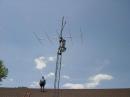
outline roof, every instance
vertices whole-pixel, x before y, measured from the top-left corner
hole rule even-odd
[[[128,89],[64,89],[60,90],[60,93],[61,97],[130,97],[130,88]],[[40,92],[40,89],[36,89],[20,88],[0,88],[0,97],[24,97],[25,93],[28,93],[26,92],[30,93],[30,97],[54,97],[54,90],[52,89],[45,89],[45,92]]]

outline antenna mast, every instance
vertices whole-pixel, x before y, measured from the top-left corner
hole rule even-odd
[[[60,74],[62,62],[62,53],[66,51],[66,46],[65,48],[66,41],[63,37],[62,33],[63,35],[63,30],[66,24],[66,21],[64,21],[64,16],[62,19],[62,23],[59,37],[59,45],[57,53],[56,67],[55,70],[55,76],[54,85],[55,93],[54,97],[60,97],[59,92],[60,78]]]

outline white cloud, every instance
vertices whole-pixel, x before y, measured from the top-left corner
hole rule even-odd
[[[98,74],[94,76],[89,78],[89,81],[91,82],[87,83],[86,82],[86,87],[89,88],[94,88],[100,84],[102,82],[100,81],[111,80],[114,78],[110,75],[106,74]]]
[[[13,82],[15,80],[12,78],[6,78],[8,79],[3,79],[4,82]]]
[[[42,56],[42,57],[37,58],[34,60],[36,64],[36,68],[39,70],[43,70],[41,69],[46,68],[47,64],[46,63],[45,57]]]
[[[41,70],[47,67],[47,63],[50,62],[56,61],[55,60],[56,57],[51,57],[53,56],[49,57],[46,58],[42,56],[40,57],[39,57],[34,60],[36,65],[36,69]]]
[[[110,75],[106,74],[98,74],[94,76],[89,78],[90,81],[99,82],[105,80],[110,80],[114,78]]]
[[[85,87],[88,88],[96,88],[97,85],[98,87],[99,83],[97,82],[88,82],[90,83],[86,83]]]
[[[63,85],[64,88],[75,89],[83,89],[92,88],[96,88],[102,81],[111,80],[114,78],[110,75],[106,74],[98,74],[89,78],[89,82],[87,82],[84,84],[79,84],[67,83]]]
[[[55,61],[55,58],[57,57],[51,57],[53,56],[49,57],[48,56],[48,61],[53,61],[51,62]]]
[[[53,76],[56,75],[52,72],[49,73],[44,77],[49,78],[55,77]]]
[[[66,79],[70,79],[70,77],[66,75],[63,75],[62,78]]]
[[[77,84],[67,83],[63,85],[64,88],[75,89],[84,89],[84,85],[82,84]]]
[[[55,77],[55,73],[51,72],[46,75],[45,76],[46,79],[54,78]],[[69,80],[67,79],[70,79],[70,77],[66,75],[62,75],[61,78]]]
[[[29,87],[34,88],[39,88],[39,82],[35,81],[31,82],[31,83]]]
[[[12,82],[15,80],[12,78],[10,78],[9,81]]]

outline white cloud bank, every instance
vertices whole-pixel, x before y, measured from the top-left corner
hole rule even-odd
[[[113,79],[114,78],[110,75],[104,74],[98,74],[89,78],[89,82],[83,84],[79,84],[67,83],[63,85],[63,88],[76,89],[82,89],[95,88],[103,81],[109,80],[108,81]]]
[[[111,80],[114,78],[110,75],[104,74],[98,74],[94,76],[89,78],[89,81],[91,82],[87,83],[86,82],[86,87],[89,88],[94,88],[100,84],[102,82],[100,81]]]
[[[46,75],[45,76],[46,79],[51,78],[53,78],[55,74],[52,72],[51,72]]]
[[[55,73],[51,72],[46,75],[45,76],[46,79],[50,79],[55,77]],[[66,75],[62,75],[61,78],[64,79],[69,80],[70,78],[70,77]]]
[[[70,77],[66,75],[63,75],[62,78],[66,79],[70,79]]]
[[[12,78],[10,78],[9,81],[12,82],[15,80]]]
[[[67,83],[63,85],[64,88],[75,89],[84,89],[84,85],[82,84],[75,84],[71,83]]]
[[[31,83],[29,87],[32,88],[39,88],[39,82],[38,81],[35,81],[31,82]]]
[[[4,82],[13,82],[15,80],[12,78],[6,78],[8,79],[3,79]]]
[[[32,88],[39,88],[39,82],[38,81],[34,81],[30,83],[29,87]],[[48,79],[46,80],[54,78],[55,74],[52,72],[48,73],[46,76],[45,74],[45,79]],[[70,77],[66,75],[62,75],[64,76],[61,76],[61,78],[68,79],[70,79]]]

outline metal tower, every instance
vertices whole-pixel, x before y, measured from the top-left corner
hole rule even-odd
[[[59,37],[59,45],[57,53],[56,67],[55,70],[55,76],[54,85],[55,93],[54,97],[60,97],[59,93],[60,93],[59,87],[60,83],[60,74],[62,62],[62,53],[66,51],[66,46],[65,48],[66,41],[63,37],[62,35],[64,27],[65,27],[66,21],[64,21],[64,16],[62,19],[62,23]]]

